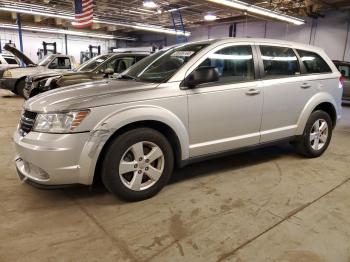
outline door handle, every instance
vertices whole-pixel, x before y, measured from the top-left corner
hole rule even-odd
[[[301,86],[301,88],[306,89],[311,87],[311,84],[307,83],[303,83]]]
[[[261,93],[262,92],[258,89],[250,89],[246,92],[245,93],[246,95],[251,96],[257,95]]]

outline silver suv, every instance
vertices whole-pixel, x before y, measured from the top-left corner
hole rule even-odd
[[[21,178],[31,184],[48,187],[54,187],[71,184],[91,185],[97,176],[101,176],[104,184],[109,191],[122,198],[131,201],[152,197],[165,186],[171,176],[174,166],[182,166],[201,159],[234,151],[287,140],[294,144],[298,152],[308,157],[317,157],[323,154],[331,141],[332,131],[340,117],[342,92],[341,75],[323,50],[315,47],[289,42],[261,39],[231,39],[214,40],[184,44],[157,53],[139,62],[122,74],[119,79],[110,79],[67,87],[45,93],[31,99],[25,103],[20,123],[14,137],[18,155],[16,162],[18,173]]]

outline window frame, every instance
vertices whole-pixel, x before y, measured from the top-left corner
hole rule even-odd
[[[233,47],[246,46],[250,46],[252,51],[253,61],[253,67],[254,77],[253,79],[248,81],[228,82],[219,82],[221,81],[216,82],[206,83],[199,85],[194,88],[190,88],[193,89],[198,89],[219,86],[226,86],[239,84],[244,83],[250,83],[255,82],[262,79],[260,77],[260,72],[258,62],[258,57],[257,53],[256,46],[254,43],[250,42],[236,42],[234,43],[227,43],[219,45],[212,49],[204,55],[194,63],[192,65],[186,72],[185,77],[183,80],[180,85],[180,89],[188,89],[188,88],[184,86],[185,79],[193,72],[211,55],[217,52],[226,48]]]
[[[18,60],[14,57],[9,57],[3,56],[4,61],[5,59],[6,64],[11,65],[19,65],[19,64]],[[8,59],[15,61],[17,63],[8,63],[8,62],[7,58]]]
[[[300,48],[295,48],[295,52],[296,52],[302,68],[303,68],[303,71],[301,72],[303,76],[312,75],[322,75],[331,74],[333,73],[333,69],[332,68],[329,64],[324,57],[323,57],[318,53],[314,51],[302,49]],[[330,71],[330,72],[312,73],[308,72],[306,67],[299,54],[298,50],[308,52],[313,53],[319,56],[326,64],[329,67]]]
[[[48,64],[48,68],[50,69],[57,70],[71,70],[72,68],[72,62],[70,58],[69,57],[61,56],[57,56],[51,60]],[[58,59],[67,59],[69,62],[69,68],[59,68],[58,65]],[[57,61],[57,67],[55,68],[51,68],[52,64],[56,59]]]
[[[117,55],[113,55],[107,59],[98,66],[93,70],[89,71],[95,74],[103,74],[102,70],[103,72],[106,68],[107,70],[107,65],[113,61],[113,59],[115,63],[118,59],[122,59],[129,58],[133,59],[133,63],[129,68],[135,64],[136,58],[133,54],[126,56],[115,54]],[[127,67],[126,71],[128,69]]]
[[[261,80],[270,80],[279,79],[292,78],[299,77],[303,76],[304,65],[300,63],[302,62],[294,47],[289,46],[268,44],[259,43],[255,45],[257,46],[256,47],[258,55],[258,59],[260,74]],[[287,48],[291,49],[297,58],[297,62],[299,67],[300,73],[299,75],[279,75],[266,77],[265,72],[265,68],[264,63],[262,57],[261,49],[259,48],[262,46],[272,47],[281,48]]]

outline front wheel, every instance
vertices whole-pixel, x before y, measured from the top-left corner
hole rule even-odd
[[[305,128],[304,132],[300,140],[296,144],[296,148],[299,154],[311,158],[319,157],[325,152],[328,147],[331,140],[333,127],[332,126],[332,122],[329,114],[320,110],[318,110],[313,112],[310,116]]]
[[[138,128],[127,132],[117,137],[108,147],[102,163],[102,181],[106,188],[112,193],[125,200],[132,201],[136,201],[146,199],[151,197],[160,191],[167,183],[172,173],[174,162],[174,157],[172,148],[167,139],[162,134],[155,130],[147,128]]]

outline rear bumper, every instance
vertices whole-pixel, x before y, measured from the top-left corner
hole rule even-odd
[[[10,79],[0,79],[0,88],[3,89],[9,90],[13,92],[15,91],[15,87],[16,85],[17,79],[12,79],[12,78]]]

